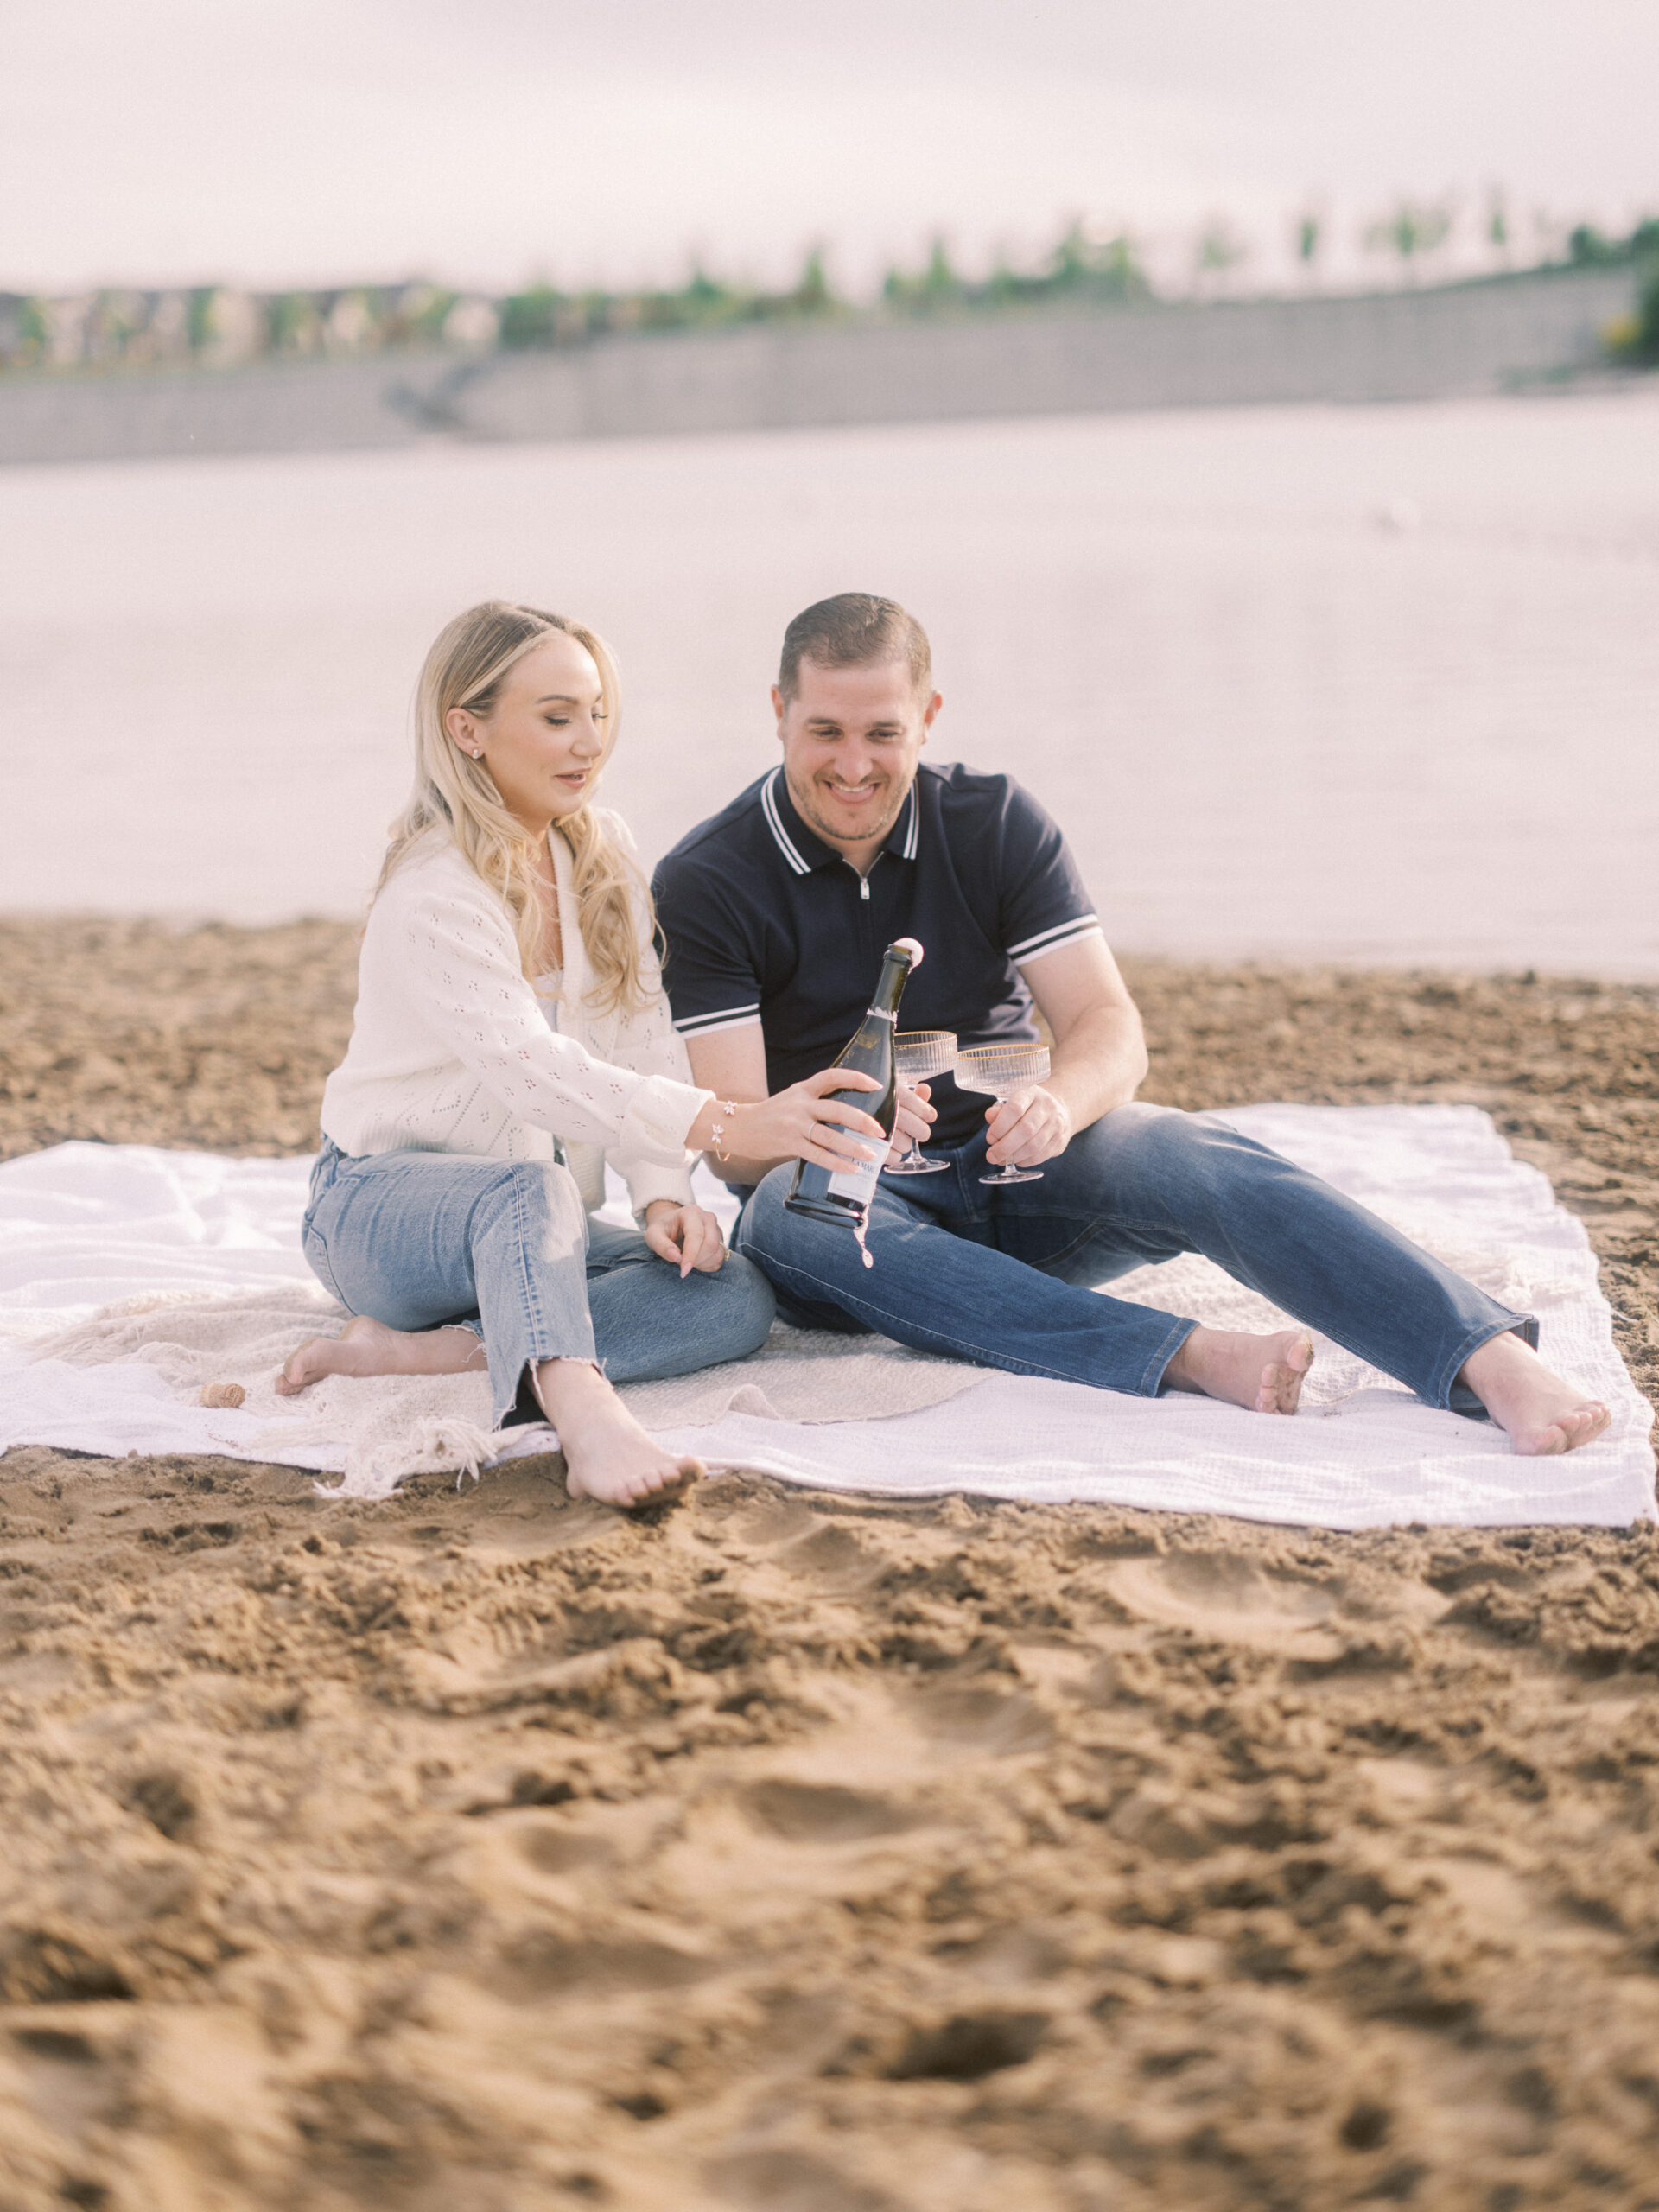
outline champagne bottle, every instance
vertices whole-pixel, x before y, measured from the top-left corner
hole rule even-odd
[[[873,1116],[890,1139],[896,1116],[897,1090],[893,1046],[899,1005],[909,973],[923,957],[921,945],[912,938],[900,938],[887,948],[873,1001],[861,1024],[834,1063],[869,1075],[882,1087],[878,1092],[853,1089],[829,1093],[826,1103],[849,1104]],[[785,1205],[789,1210],[817,1219],[846,1224],[861,1232],[876,1188],[886,1152],[867,1162],[849,1161],[834,1172],[813,1162],[798,1161]]]

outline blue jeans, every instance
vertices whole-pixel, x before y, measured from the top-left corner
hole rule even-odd
[[[882,1332],[908,1345],[1011,1371],[1153,1396],[1193,1321],[1097,1294],[1092,1287],[1147,1263],[1198,1251],[1280,1307],[1402,1382],[1433,1406],[1479,1413],[1478,1400],[1455,1378],[1468,1356],[1494,1335],[1515,1329],[1536,1345],[1536,1321],[1510,1312],[1318,1178],[1217,1121],[1137,1102],[1121,1108],[1076,1135],[1062,1156],[1043,1162],[1041,1180],[988,1188],[984,1132],[953,1151],[939,1149],[951,1173],[880,1183],[868,1236],[874,1268],[864,1269],[851,1230],[787,1211],[790,1166],[777,1168],[747,1198],[733,1241],[774,1283],[783,1319],[798,1325]]]
[[[326,1141],[314,1170],[302,1236],[306,1257],[321,1281],[348,1309],[405,1332],[457,1325],[473,1327],[485,1343],[497,1427],[512,1413],[540,1419],[525,1370],[533,1363],[562,1357],[598,1361],[613,1383],[659,1379],[747,1356],[766,1338],[775,1305],[767,1280],[749,1262],[732,1254],[718,1273],[686,1276],[651,1250],[642,1236],[588,1217],[569,1170],[551,1162],[502,1162],[438,1152],[398,1151],[353,1158]]]

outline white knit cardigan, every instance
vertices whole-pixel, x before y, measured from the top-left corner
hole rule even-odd
[[[692,1086],[684,1046],[672,1027],[653,951],[645,952],[645,1004],[637,1011],[598,1011],[588,1002],[594,981],[582,938],[570,849],[562,835],[550,835],[564,959],[557,1030],[551,1028],[524,972],[510,917],[445,833],[434,831],[411,850],[373,901],[364,933],[353,1032],[345,1059],[325,1084],[321,1127],[341,1150],[355,1157],[405,1148],[510,1160],[550,1160],[558,1137],[589,1210],[602,1203],[607,1156],[627,1183],[636,1212],[658,1198],[689,1203],[690,1189],[685,1135],[710,1094]],[[635,913],[642,945],[650,948],[648,915],[642,898]],[[607,813],[607,826],[632,850],[632,839],[618,817]]]

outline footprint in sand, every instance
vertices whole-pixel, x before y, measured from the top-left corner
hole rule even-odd
[[[791,1842],[840,1844],[900,1833],[916,1825],[916,1815],[880,1797],[839,1785],[816,1785],[781,1779],[769,1779],[754,1783],[743,1793],[743,1808],[751,1822],[764,1832]]]
[[[199,1808],[188,1780],[168,1770],[143,1773],[133,1779],[125,1791],[125,1803],[171,1842],[188,1841],[196,1828]]]
[[[552,1932],[538,1929],[498,1951],[493,1986],[509,2001],[534,2002],[550,1998],[594,1999],[685,1987],[715,1971],[714,1962],[645,1937],[566,1941]]]
[[[1178,1553],[1161,1557],[1124,1560],[1112,1568],[1107,1579],[1113,1595],[1132,1612],[1157,1624],[1190,1630],[1207,1637],[1309,1657],[1335,1658],[1344,1648],[1341,1640],[1321,1628],[1340,1609],[1342,1586],[1323,1584],[1267,1572],[1249,1560],[1222,1553]]]
[[[782,2146],[748,2150],[715,2160],[706,2168],[704,2178],[720,2202],[750,2209],[753,2212],[899,2212],[895,2200],[882,2190],[854,2179],[815,2156]]]
[[[978,1753],[1005,1757],[1042,1750],[1052,1740],[1053,1725],[1035,1700],[1025,1694],[961,1684],[944,1684],[917,1693],[909,1702],[909,1719],[936,1751],[951,1754]]]
[[[592,1868],[610,1866],[615,1860],[615,1848],[607,1839],[539,1820],[524,1824],[516,1836],[517,1847],[525,1861],[538,1872],[558,1876]]]
[[[787,1542],[776,1554],[779,1563],[813,1581],[827,1593],[852,1594],[870,1586],[886,1571],[887,1562],[869,1551],[850,1532],[832,1523],[825,1523]]]

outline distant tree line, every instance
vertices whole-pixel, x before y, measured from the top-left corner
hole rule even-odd
[[[443,346],[475,350],[568,347],[610,334],[865,319],[988,315],[1051,302],[1107,306],[1158,299],[1136,241],[1126,232],[1097,233],[1074,221],[1034,268],[1017,269],[1001,260],[987,276],[969,277],[955,268],[944,238],[935,238],[920,268],[889,270],[874,307],[857,307],[833,289],[821,250],[810,251],[794,283],[779,290],[724,281],[698,266],[679,289],[615,291],[537,284],[500,297],[460,292],[425,282],[258,293],[223,286],[152,289],[111,289],[54,296],[0,292],[0,370],[44,371],[168,365],[219,365]],[[1659,363],[1659,219],[1648,219],[1621,238],[1582,224],[1562,237],[1541,238],[1532,267],[1636,264],[1643,271],[1636,314],[1609,338],[1613,351],[1631,360]],[[1458,221],[1455,202],[1402,200],[1363,230],[1367,250],[1392,256],[1408,283],[1446,247]],[[1219,216],[1203,226],[1192,244],[1190,291],[1215,297],[1236,288],[1251,259],[1250,243]],[[1293,219],[1291,255],[1308,283],[1317,283],[1329,243],[1329,220],[1312,205]],[[1510,219],[1501,195],[1491,196],[1481,224],[1488,265],[1514,267]]]
[[[51,296],[0,292],[0,366],[37,370],[180,365],[226,365],[254,359],[351,353],[444,344],[487,346],[497,342],[499,318],[492,302],[417,281],[403,284],[257,294],[224,285],[143,290],[123,288]]]
[[[1626,238],[1608,238],[1590,226],[1580,226],[1570,234],[1571,259],[1578,265],[1599,266],[1635,263],[1639,276],[1635,310],[1627,317],[1622,317],[1605,334],[1609,353],[1616,359],[1645,366],[1659,366],[1659,219],[1649,219],[1638,224]]]

